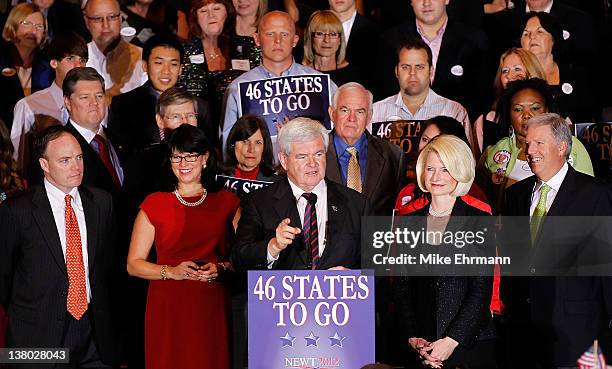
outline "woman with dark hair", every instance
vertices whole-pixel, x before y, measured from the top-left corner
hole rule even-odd
[[[461,139],[469,145],[469,142],[466,136],[464,127],[460,122],[453,118],[445,116],[437,116],[424,122],[421,127],[421,134],[418,140],[418,148],[419,152],[433,139],[440,135],[452,135]],[[395,208],[398,215],[403,215],[417,211],[426,206],[429,202],[420,189],[416,182],[411,182],[400,191],[396,200]],[[469,189],[469,194],[482,202],[486,203],[486,199],[483,192],[475,184]]]
[[[268,181],[274,181],[277,177],[273,165],[273,148],[268,129],[266,124],[261,118],[251,115],[244,115],[236,121],[228,136],[225,155],[226,159],[225,165],[226,169],[226,173],[241,178],[253,180]]]
[[[245,71],[231,69],[231,62],[232,56],[230,35],[234,24],[235,13],[232,3],[226,0],[194,0],[189,11],[189,28],[190,38],[184,45],[184,53],[182,63],[182,72],[177,84],[189,92],[207,101],[211,110],[211,121],[216,125],[220,121],[223,97],[228,84]]]
[[[478,183],[483,188],[495,210],[499,212],[503,199],[504,190],[514,183],[526,178],[533,174],[528,164],[525,149],[525,122],[532,117],[544,113],[558,113],[557,105],[550,89],[546,81],[536,78],[510,82],[498,101],[496,114],[498,118],[497,128],[502,132],[507,132],[505,137],[487,148],[482,155],[478,164]],[[575,169],[586,174],[593,175],[593,168],[588,154],[582,143],[572,135],[572,147],[569,162]]]
[[[561,110],[559,114],[578,122],[588,122],[600,119],[595,108],[594,99],[590,92],[592,88],[592,82],[588,71],[576,65],[574,61],[568,58],[564,51],[564,33],[559,22],[554,16],[544,12],[531,12],[527,14],[520,41],[521,47],[532,52],[538,59],[545,73],[546,80],[551,87]]]
[[[13,157],[14,153],[14,149],[11,141],[9,132],[2,121],[0,121],[0,203],[1,203],[18,192],[25,189],[25,184],[17,170],[17,164]]]
[[[191,125],[184,124],[173,131],[168,141],[169,151],[168,161],[171,173],[169,192],[158,192],[148,196],[143,203],[134,225],[127,264],[129,274],[150,281],[145,320],[145,361],[147,369],[160,368],[198,369],[203,368],[226,369],[230,368],[229,331],[229,297],[226,285],[217,278],[232,268],[228,260],[229,231],[233,221],[237,221],[239,201],[235,195],[218,187],[215,182],[216,165],[213,148],[202,131]],[[156,262],[147,261],[153,243],[156,250]]]

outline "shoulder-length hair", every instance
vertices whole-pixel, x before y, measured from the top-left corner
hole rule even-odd
[[[4,26],[2,36],[5,41],[10,42],[14,42],[19,24],[32,14],[36,13],[40,13],[43,19],[45,29],[41,43],[41,45],[45,43],[48,29],[47,20],[43,12],[36,5],[29,3],[19,3],[10,12]]]
[[[10,197],[14,193],[24,189],[25,185],[21,177],[18,175],[17,164],[13,157],[14,148],[10,139],[10,134],[4,123],[0,119],[0,192],[5,192],[6,195]]]
[[[498,97],[502,94],[503,88],[501,81],[502,66],[505,59],[511,55],[515,55],[518,57],[525,68],[527,79],[534,78],[546,79],[546,75],[537,57],[530,51],[522,48],[512,47],[505,52],[500,56],[499,63],[494,82],[494,88]]]
[[[189,12],[189,31],[192,36],[199,38],[203,38],[203,33],[198,21],[198,17],[197,13],[199,9],[208,4],[220,4],[224,6],[227,14],[222,33],[222,38],[229,37],[235,24],[235,10],[231,1],[223,0],[194,0],[191,5]]]
[[[238,119],[228,134],[225,155],[226,159],[225,166],[227,170],[234,170],[238,163],[235,153],[235,146],[237,142],[246,140],[259,130],[263,138],[264,146],[261,161],[259,165],[260,170],[265,176],[269,176],[275,173],[273,162],[273,148],[268,128],[265,122],[259,117],[252,115],[245,115]]]
[[[425,168],[427,157],[432,154],[437,154],[449,173],[458,183],[456,187],[451,193],[452,196],[458,197],[467,194],[473,183],[475,176],[475,160],[472,152],[470,148],[464,141],[457,137],[452,135],[441,135],[436,137],[426,145],[419,155],[416,166],[417,180],[420,189],[424,192],[430,192],[425,186],[425,182],[424,178],[426,174]]]
[[[310,18],[304,34],[304,51],[303,64],[310,66],[314,65],[315,54],[314,50],[312,33],[316,31],[325,32],[335,32],[340,34],[340,44],[338,49],[336,52],[336,64],[341,64],[345,61],[346,51],[346,46],[345,37],[342,24],[336,15],[331,10],[321,10],[313,13]]]
[[[552,51],[553,59],[557,62],[562,61],[565,55],[564,40],[562,34],[562,28],[558,19],[554,16],[545,12],[532,12],[534,11],[528,13],[524,19],[524,21],[522,29],[524,30],[529,20],[534,17],[538,19],[542,28],[552,35],[553,42]]]
[[[171,167],[170,157],[177,151],[188,153],[195,153],[203,155],[208,153],[208,158],[206,162],[206,168],[202,169],[201,182],[205,189],[210,192],[218,191],[221,187],[216,183],[217,163],[215,151],[204,133],[197,127],[187,124],[183,124],[172,131],[167,142],[168,150],[168,155],[165,159],[164,164],[166,176],[164,186],[165,191],[172,191],[176,189],[178,185],[178,180],[174,174]]]

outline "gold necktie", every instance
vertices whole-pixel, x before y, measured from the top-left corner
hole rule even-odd
[[[357,149],[354,147],[350,147],[346,149],[351,155],[348,165],[347,176],[347,187],[355,190],[361,193],[362,191],[362,185],[360,168],[358,159],[357,158]]]

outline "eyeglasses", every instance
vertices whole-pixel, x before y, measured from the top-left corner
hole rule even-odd
[[[164,117],[167,119],[174,122],[178,122],[183,120],[192,121],[196,121],[198,117],[199,116],[195,113],[191,113],[183,114],[176,113]]]
[[[316,31],[311,33],[314,38],[321,38],[321,39],[327,36],[331,39],[336,39],[340,37],[342,33],[338,32],[326,32]]]
[[[99,16],[93,17],[85,15],[87,16],[85,17],[93,23],[100,24],[104,22],[105,19],[108,23],[118,21],[120,17],[120,13],[115,13],[117,14],[112,14],[105,16]]]
[[[19,24],[27,28],[33,28],[37,31],[39,32],[43,32],[45,29],[45,25],[43,24],[36,24],[32,22],[27,20],[24,20],[19,23]]]
[[[201,156],[201,154],[189,154],[184,156],[176,155],[171,156],[170,159],[171,162],[177,164],[181,163],[182,160],[185,160],[187,162],[194,162],[198,159],[197,158]]]
[[[84,65],[86,64],[88,60],[87,58],[83,58],[77,55],[68,55],[70,56],[66,56],[61,60],[66,60],[71,63],[74,63],[78,61],[80,62],[80,64]]]

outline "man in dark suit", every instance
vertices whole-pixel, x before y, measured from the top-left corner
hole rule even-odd
[[[283,125],[278,137],[280,163],[287,172],[287,179],[278,181],[266,188],[253,192],[244,200],[242,213],[234,243],[232,260],[237,270],[258,269],[309,269],[358,268],[361,261],[360,245],[361,217],[369,214],[369,206],[366,198],[354,191],[334,182],[325,180],[326,152],[328,145],[328,132],[319,122],[305,118],[296,118]]]
[[[411,0],[416,19],[407,21],[387,31],[381,36],[377,68],[379,75],[377,79],[378,84],[375,93],[377,99],[391,95],[397,91],[399,87],[393,73],[397,58],[398,47],[410,38],[420,38],[429,45],[433,53],[433,70],[432,89],[442,96],[459,102],[466,108],[473,119],[487,107],[484,98],[494,75],[487,75],[487,57],[488,43],[486,34],[477,28],[463,24],[449,18],[446,12],[446,0]]]
[[[88,41],[91,38],[84,22],[80,6],[76,3],[63,0],[31,0],[33,4],[39,7],[46,16],[47,22],[47,37],[48,41],[53,40],[58,34],[69,32],[75,32]]]
[[[75,136],[81,147],[83,154],[84,172],[83,183],[103,189],[114,195],[118,194],[121,188],[123,180],[123,170],[119,158],[120,148],[114,146],[109,133],[105,129],[102,124],[107,112],[107,105],[105,95],[103,78],[92,67],[78,67],[68,72],[63,83],[64,103],[69,114],[69,122],[65,125],[71,133]]]
[[[502,278],[501,291],[508,323],[506,327],[509,368],[553,368],[576,367],[576,359],[592,345],[594,339],[608,336],[612,314],[612,284],[609,277],[601,277],[602,273],[596,272],[586,276],[577,276],[576,270],[586,270],[587,264],[578,265],[583,269],[576,269],[575,260],[581,260],[579,256],[595,251],[590,249],[596,246],[593,235],[592,225],[598,223],[597,216],[608,216],[612,214],[610,188],[595,178],[575,171],[567,162],[571,148],[571,134],[564,119],[555,114],[543,114],[530,119],[527,123],[526,147],[528,163],[534,175],[510,187],[506,192],[506,202],[503,215],[531,217],[520,232],[513,232],[508,247],[517,248],[515,255],[529,255],[527,277]],[[573,227],[560,227],[558,217],[573,216]],[[573,253],[574,257],[564,258],[565,253]],[[599,259],[596,263],[605,263],[605,259]],[[564,264],[552,264],[560,261]]]
[[[98,189],[81,186],[83,175],[83,155],[79,143],[64,126],[52,126],[35,142],[44,176],[44,186],[34,186],[22,195],[8,200],[0,209],[0,302],[8,312],[9,321],[6,335],[7,347],[28,348],[68,348],[71,367],[110,368],[114,361],[114,339],[110,314],[109,283],[113,263],[114,235],[114,222],[112,201],[109,194]],[[23,365],[24,368],[52,368],[53,364],[38,364]]]
[[[141,86],[113,98],[109,113],[109,129],[121,140],[120,144],[125,148],[126,154],[130,156],[142,150],[152,144],[161,142],[160,132],[156,124],[155,111],[156,102],[161,93],[175,86],[181,71],[181,63],[183,50],[179,41],[171,36],[156,35],[150,38],[145,45],[142,55],[143,63],[143,68],[148,75],[148,81]],[[212,129],[208,104],[201,99],[197,99],[198,125],[214,143],[218,140],[218,132]]]
[[[391,215],[397,195],[406,182],[406,158],[404,152],[398,147],[370,134],[366,130],[366,126],[370,120],[372,115],[373,98],[371,93],[360,84],[352,82],[341,86],[333,96],[332,104],[329,108],[330,117],[334,124],[334,129],[329,135],[330,145],[326,157],[326,175],[330,180],[347,186],[365,195],[371,204],[372,215]]]
[[[356,9],[355,0],[329,0],[330,9],[336,14],[342,23],[343,29],[343,36],[346,43],[346,60],[350,63],[357,66],[360,70],[364,72],[371,69],[371,56],[372,46],[376,44],[377,39],[380,32],[378,26],[367,18],[358,13]],[[365,80],[362,82],[369,87],[372,82],[371,73],[363,73]]]

